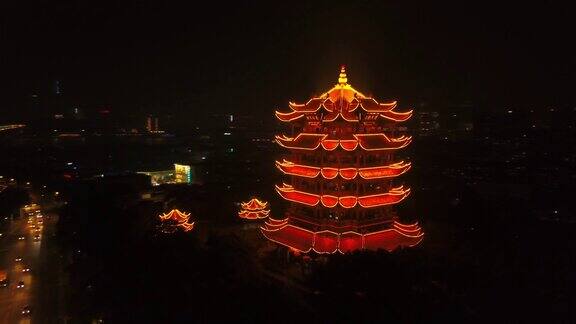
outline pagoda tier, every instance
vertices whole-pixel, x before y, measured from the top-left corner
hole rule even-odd
[[[242,210],[238,212],[238,216],[241,218],[253,220],[256,219],[262,219],[268,217],[270,211],[268,210],[252,211]]]
[[[190,213],[188,213],[182,212],[177,209],[174,209],[169,212],[158,216],[163,221],[172,220],[178,223],[185,222],[189,221]]]
[[[276,186],[277,192],[286,200],[310,206],[315,206],[320,203],[327,208],[333,208],[338,205],[345,208],[352,208],[358,205],[365,208],[377,207],[399,203],[409,195],[410,189],[405,189],[402,187],[394,188],[387,192],[357,197],[352,195],[340,196],[340,197],[332,195],[319,195],[296,190],[292,186],[285,184],[282,186]]]
[[[282,112],[276,111],[276,117],[283,122],[292,122],[306,116],[309,120],[313,115],[318,120],[325,122],[332,122],[340,118],[348,122],[359,122],[368,116],[372,119],[380,117],[397,122],[402,122],[408,120],[412,115],[412,110],[404,112],[398,112],[394,109],[398,106],[396,101],[385,103],[380,103],[374,99],[366,96],[356,90],[347,84],[339,84],[329,91],[318,97],[310,99],[306,104],[298,104],[289,102],[290,112]]]
[[[194,222],[191,223],[185,222],[181,223],[180,222],[177,226],[179,227],[185,232],[191,231],[194,227]]]
[[[249,202],[241,202],[242,211],[241,209],[238,213],[238,217],[251,220],[267,218],[270,212],[267,208],[269,206],[268,202],[262,201],[256,198],[252,198]]]
[[[403,136],[396,138],[390,138],[384,134],[380,133],[374,134],[353,134],[351,139],[328,139],[328,134],[320,134],[300,133],[294,138],[283,136],[276,136],[276,142],[280,145],[289,149],[310,150],[315,150],[321,147],[327,151],[332,151],[338,148],[348,151],[354,151],[359,147],[366,151],[394,150],[404,148],[411,142],[411,136]]]
[[[353,231],[337,232],[327,230],[317,231],[313,231],[297,226],[288,223],[288,220],[280,221],[269,219],[273,222],[266,222],[261,229],[264,235],[270,240],[301,252],[309,252],[313,250],[318,253],[332,253],[339,252],[344,253],[356,250],[367,249],[373,250],[380,249],[384,249],[390,251],[403,246],[410,247],[418,244],[423,238],[423,233],[417,223],[409,225],[402,224],[395,221],[392,224],[391,228],[385,229],[378,231],[363,233]]]
[[[276,167],[289,178],[276,187],[277,194],[290,203],[284,220],[268,219],[261,228],[263,235],[270,240],[302,252],[332,253],[366,249],[384,249],[390,251],[400,247],[414,246],[423,239],[422,229],[416,224],[406,225],[401,223],[392,208],[410,195],[410,189],[396,183],[397,178],[407,172],[412,166],[410,162],[399,161],[395,157],[396,153],[410,144],[412,140],[396,123],[408,120],[412,115],[412,110],[402,112],[396,110],[398,104],[395,100],[382,103],[361,93],[348,84],[344,68],[342,68],[337,84],[328,91],[301,104],[289,103],[289,112],[275,112],[279,120],[290,124],[290,134],[275,136],[276,143],[290,151],[290,155],[276,161]]]
[[[374,167],[352,168],[354,167],[348,168],[318,167],[296,164],[286,160],[282,162],[276,161],[276,167],[285,174],[290,175],[308,178],[315,178],[320,176],[325,179],[333,179],[338,176],[346,180],[351,180],[359,176],[364,179],[379,179],[400,176],[409,170],[411,166],[411,163],[406,163],[403,161],[388,165]]]
[[[177,209],[173,209],[168,213],[164,213],[158,216],[163,223],[168,223],[168,227],[172,228],[171,233],[175,228],[179,228],[185,232],[187,232],[193,229],[195,222],[189,222],[190,217],[190,213],[181,212]]]
[[[242,202],[241,205],[242,209],[250,211],[255,211],[264,209],[268,208],[268,202],[262,201],[256,198],[252,198],[249,202]]]
[[[361,118],[361,115],[348,111],[345,110],[341,111],[335,111],[320,115],[320,118],[313,118],[325,122],[334,122],[340,118],[349,122],[359,122]],[[367,113],[366,117],[373,119],[380,117],[397,122],[402,122],[407,120],[411,117],[413,112],[412,110],[405,112],[398,112],[391,110],[380,113]],[[276,116],[280,121],[287,122],[292,122],[300,119],[305,116],[311,119],[310,113],[295,111],[286,113],[276,112]],[[316,114],[317,112],[312,113]]]

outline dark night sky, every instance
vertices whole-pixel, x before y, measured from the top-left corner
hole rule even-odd
[[[473,6],[463,2],[457,5],[420,4],[386,1],[235,2],[221,1],[188,2],[165,4],[161,1],[120,1],[116,4],[84,1],[71,2],[38,1],[13,8],[1,27],[2,57],[2,109],[18,107],[25,97],[35,92],[41,95],[54,90],[54,80],[61,80],[65,95],[75,102],[86,105],[107,105],[125,111],[194,111],[205,109],[217,112],[257,111],[270,113],[290,99],[301,101],[335,83],[339,65],[347,64],[351,84],[382,99],[396,98],[409,103],[424,101],[443,103],[472,102],[497,108],[512,103],[528,108],[543,109],[550,105],[570,105],[574,103],[575,57],[572,47],[574,36],[570,9],[543,4],[539,6],[488,4]]]

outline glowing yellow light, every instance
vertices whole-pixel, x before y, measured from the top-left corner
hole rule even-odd
[[[341,69],[339,76],[338,82],[340,85],[344,85],[347,84],[347,77],[345,69],[345,66],[342,66]]]

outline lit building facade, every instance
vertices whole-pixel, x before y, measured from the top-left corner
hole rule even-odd
[[[146,119],[146,130],[151,133],[160,133],[161,131],[159,127],[159,121],[158,117],[150,116],[149,115]]]
[[[165,184],[189,184],[193,183],[194,173],[194,168],[189,165],[178,164],[174,164],[174,170],[150,171],[145,171],[137,172],[138,174],[142,174],[150,176],[151,184],[154,186]]]
[[[178,183],[183,183],[190,184],[192,181],[192,170],[190,165],[176,164],[174,164],[175,178],[175,182]]]
[[[402,224],[392,207],[408,197],[410,189],[398,183],[398,177],[411,169],[411,163],[395,159],[395,152],[409,145],[412,137],[399,134],[400,124],[412,117],[412,111],[397,112],[397,101],[381,103],[361,93],[348,84],[346,73],[343,67],[336,85],[328,91],[304,104],[289,103],[290,112],[276,112],[276,117],[290,126],[291,136],[276,135],[276,142],[291,152],[280,161],[276,161],[276,167],[287,176],[287,181],[275,187],[279,195],[290,204],[284,219],[268,218],[261,228],[263,234],[270,240],[301,252],[333,253],[367,249],[372,250],[383,249],[391,251],[399,247],[417,245],[423,238],[423,233],[418,224]]]

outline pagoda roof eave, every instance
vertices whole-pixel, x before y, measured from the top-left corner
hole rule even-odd
[[[312,151],[317,149],[321,146],[325,151],[332,151],[339,147],[347,151],[354,151],[358,146],[367,151],[394,150],[403,148],[410,144],[412,138],[409,136],[403,136],[396,138],[388,138],[384,133],[362,134],[353,134],[354,139],[327,139],[328,134],[301,133],[294,138],[276,135],[275,139],[277,143],[283,147],[290,149],[308,150]]]
[[[391,110],[387,112],[380,113],[379,116],[392,121],[397,122],[403,122],[408,120],[412,117],[413,111],[414,110],[410,110],[406,112],[398,112]]]
[[[262,219],[267,218],[270,212],[271,211],[267,210],[251,211],[243,210],[238,212],[239,217],[242,218],[251,220],[258,219]]]
[[[391,189],[387,192],[363,196],[359,196],[347,195],[338,197],[331,195],[320,195],[294,189],[291,185],[283,184],[283,186],[276,186],[276,191],[283,199],[313,207],[319,204],[319,203],[326,208],[333,208],[339,205],[344,208],[352,208],[358,206],[364,208],[372,208],[395,204],[399,203],[409,196],[410,192],[410,188],[403,188],[403,186]]]
[[[275,161],[277,168],[284,174],[309,178],[315,178],[319,176],[328,180],[333,179],[338,176],[346,180],[350,180],[355,179],[358,175],[365,180],[377,179],[397,177],[407,172],[411,167],[411,163],[402,161],[388,165],[372,167],[354,168],[346,168],[316,167],[296,164],[286,160],[281,161]]]
[[[159,215],[160,220],[168,220],[172,219],[179,222],[187,222],[190,216],[190,213],[188,213],[182,212],[177,209],[172,209],[170,212]]]
[[[399,230],[396,227],[368,233],[360,233],[352,231],[347,231],[341,233],[325,230],[315,232],[290,224],[286,224],[279,227],[270,227],[268,223],[260,228],[263,235],[270,240],[277,243],[298,251],[306,253],[312,251],[322,254],[330,254],[338,252],[345,253],[357,250],[374,250],[383,249],[388,251],[392,251],[400,247],[406,246],[410,247],[418,244],[422,241],[424,234],[419,227],[413,233],[406,233]]]
[[[250,201],[241,203],[242,209],[244,209],[250,211],[256,211],[264,209],[268,207],[268,202],[262,201],[256,198],[252,198]]]

